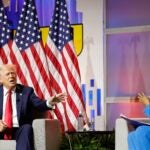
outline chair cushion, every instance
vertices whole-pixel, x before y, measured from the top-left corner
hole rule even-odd
[[[14,140],[0,140],[0,150],[16,150],[16,141]]]

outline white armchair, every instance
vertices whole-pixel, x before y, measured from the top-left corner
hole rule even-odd
[[[128,150],[128,145],[127,141],[128,133],[133,130],[134,130],[133,126],[130,124],[128,124],[126,120],[122,118],[118,118],[117,120],[116,118],[115,131],[115,150]],[[144,118],[132,118],[139,121],[150,122],[150,119]]]
[[[61,140],[60,125],[58,120],[42,119],[35,119],[33,122],[34,141],[35,150],[59,150],[59,148]],[[0,140],[0,150],[16,150],[16,141],[14,140]]]

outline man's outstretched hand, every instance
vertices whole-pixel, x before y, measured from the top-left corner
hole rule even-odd
[[[54,106],[55,105],[60,102],[65,102],[65,101],[67,98],[67,94],[65,93],[58,93],[60,94],[56,94],[56,95],[51,97],[50,105]]]

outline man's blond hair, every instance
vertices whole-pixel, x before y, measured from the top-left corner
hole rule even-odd
[[[16,65],[12,64],[0,64],[0,75],[2,73],[4,69],[10,68],[14,70],[16,73]]]

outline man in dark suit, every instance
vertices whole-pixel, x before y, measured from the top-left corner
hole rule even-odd
[[[16,71],[16,66],[11,64],[7,64],[5,65],[1,65],[0,68],[0,83],[3,85],[0,85],[0,138],[9,139],[15,139],[17,144],[16,145],[16,149],[19,150],[32,150],[34,149],[33,142],[33,135],[32,122],[31,113],[33,108],[35,108],[39,110],[40,111],[46,111],[52,109],[53,109],[54,105],[60,102],[64,102],[67,97],[66,93],[61,93],[56,95],[52,97],[48,100],[42,100],[37,97],[34,92],[33,88],[19,84],[17,84]],[[11,107],[10,109],[10,104],[11,102]],[[9,101],[10,103],[6,103]]]

